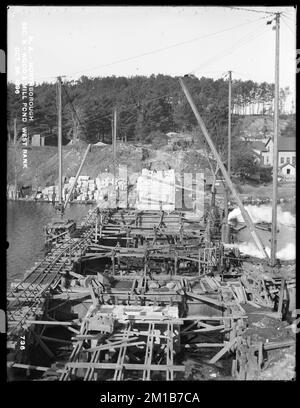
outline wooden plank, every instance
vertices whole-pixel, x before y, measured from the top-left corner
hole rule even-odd
[[[70,362],[66,364],[66,367],[73,368],[81,368],[108,369],[110,370],[121,369],[123,368],[127,370],[142,370],[149,369],[152,371],[163,371],[171,369],[175,371],[179,371],[184,372],[185,370],[185,366],[177,365],[170,366],[166,365],[158,365],[132,364],[126,363],[119,365],[116,363],[100,363],[78,362]]]
[[[285,283],[285,279],[283,278],[281,278],[281,282],[279,298],[278,309],[278,315],[280,319],[282,316],[282,310],[284,297]]]
[[[211,326],[209,329],[208,327],[206,328],[191,330],[184,333],[184,334],[197,333],[208,332],[221,330],[225,328],[225,325],[219,325],[217,326]]]
[[[258,364],[259,368],[261,368],[263,363],[263,342],[260,342],[259,344],[258,359]]]
[[[129,338],[129,334],[131,327],[131,323],[128,323],[123,333],[123,343],[119,350],[117,362],[114,374],[113,380],[121,380],[122,378],[123,372],[123,368],[124,360],[126,355],[126,351]]]
[[[270,350],[280,348],[290,347],[291,346],[296,345],[296,340],[289,340],[281,342],[264,343],[263,347],[265,351],[266,350]]]
[[[214,357],[210,360],[209,361],[210,364],[214,364],[227,352],[228,352],[235,343],[237,340],[237,338],[235,337],[224,346]]]
[[[95,295],[94,290],[91,284],[89,284],[88,287],[92,300],[93,305],[96,306],[98,303],[98,301]]]
[[[8,368],[13,368],[35,370],[39,371],[43,371],[45,372],[51,369],[51,367],[39,366],[31,365],[27,364],[23,364],[12,362],[8,362],[7,365]],[[54,371],[59,373],[62,372],[61,368]]]
[[[220,307],[224,307],[224,303],[219,301],[215,299],[210,298],[206,296],[196,294],[192,292],[187,292],[186,295],[187,295],[198,300],[200,300],[204,302],[213,304]]]
[[[217,320],[236,319],[245,319],[249,317],[245,315],[240,315],[232,314],[234,315],[222,316],[212,316],[198,315],[187,317],[182,318],[180,319],[184,321],[187,320]]]
[[[145,341],[132,342],[128,342],[122,341],[121,343],[117,344],[112,343],[110,344],[102,345],[94,347],[95,348],[86,349],[86,351],[90,352],[101,351],[106,350],[115,349],[126,346],[127,347],[142,345],[142,344],[145,345],[146,344]]]
[[[149,332],[147,340],[147,347],[145,353],[144,365],[147,367],[143,372],[143,380],[150,380],[151,371],[150,367],[152,360],[153,349],[154,335],[155,323],[151,323],[150,325],[149,323]]]
[[[248,301],[246,302],[256,308],[260,308],[262,307],[253,301],[246,300]]]
[[[194,346],[201,348],[201,347],[206,348],[207,348],[223,347],[225,343],[190,343],[183,346],[186,348],[192,348]]]
[[[28,324],[40,325],[44,325],[51,326],[49,325],[58,326],[70,326],[76,324],[78,325],[79,324],[74,322],[54,321],[30,320],[26,320],[27,325]]]

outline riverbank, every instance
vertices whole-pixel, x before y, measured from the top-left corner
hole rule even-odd
[[[238,183],[237,189],[239,193],[241,198],[250,197],[255,200],[257,199],[264,200],[268,199],[271,200],[273,186],[272,182],[268,183],[262,184]],[[296,192],[296,182],[278,182],[278,199],[291,200],[289,201],[295,200]]]
[[[41,199],[27,198],[21,198],[23,197],[15,199],[9,198],[7,198],[7,201],[14,202],[29,202],[44,203],[48,203],[53,204],[53,201]],[[71,201],[69,201],[68,204],[81,204],[81,205],[85,204],[92,205],[90,204],[95,204],[97,203],[96,200],[83,200],[81,201],[75,200]],[[58,203],[57,199],[54,203]]]

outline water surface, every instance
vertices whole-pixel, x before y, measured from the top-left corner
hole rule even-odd
[[[33,266],[36,261],[44,257],[44,236],[43,227],[54,218],[58,218],[52,203],[15,201],[7,201],[7,240],[9,243],[9,247],[7,251],[7,280],[10,281],[15,278],[22,278],[26,270]],[[71,204],[66,209],[64,218],[68,219],[72,219],[76,221],[83,217],[91,207],[91,205],[83,204]]]

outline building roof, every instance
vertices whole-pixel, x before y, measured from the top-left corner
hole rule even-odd
[[[278,151],[296,151],[296,138],[294,137],[285,137],[279,136],[278,139]],[[267,149],[266,148],[270,141],[272,141],[272,140],[270,137],[266,143],[265,148],[261,151],[266,152],[267,152]]]
[[[287,166],[292,166],[290,167],[296,168],[294,167],[296,166],[291,163],[286,163],[281,166],[280,167],[281,169]]]

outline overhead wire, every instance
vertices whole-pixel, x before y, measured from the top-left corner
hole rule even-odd
[[[204,63],[200,64],[197,68],[190,72],[195,72],[199,70],[201,68],[211,64],[220,59],[225,57],[241,47],[247,44],[253,40],[261,33],[265,30],[263,26],[258,32],[253,33],[252,31],[247,33],[247,34],[237,41],[235,44],[231,45],[224,50],[207,59]]]
[[[238,7],[232,6],[228,6],[228,8],[236,10],[252,12],[258,13],[269,14],[269,15],[272,14],[276,14],[276,12],[267,11],[261,10],[257,10],[245,8]]]
[[[119,110],[121,108],[126,108],[126,112],[128,112],[128,108],[133,107],[142,107],[149,103],[149,102],[168,97],[169,96],[174,96],[174,91],[173,92],[163,95],[145,100],[142,102],[137,102],[130,104],[117,104]],[[223,57],[230,53],[235,51],[242,46],[253,40],[262,34],[260,29],[260,32],[253,36],[251,36],[252,32],[243,37],[238,43],[234,45],[232,50],[228,51],[221,53]],[[100,117],[96,114],[88,117],[87,119],[92,123],[96,122],[108,117],[112,117],[112,113],[107,114],[107,115]],[[207,61],[204,65],[205,65],[211,61],[214,61],[219,54],[214,56]],[[127,122],[128,124],[134,118],[134,114],[132,114],[131,117]],[[199,70],[199,67],[190,72],[192,73]],[[201,67],[203,66],[202,63]],[[250,39],[249,37],[250,34]]]
[[[208,34],[197,37],[192,39],[177,43],[164,47],[153,50],[140,54],[108,63],[78,71],[66,74],[63,76],[72,76],[79,73],[83,73],[101,68],[104,68],[132,60],[140,58],[145,56],[150,55],[180,46],[204,39],[233,30],[237,28],[257,22],[265,17],[253,20],[243,23],[221,30]],[[54,76],[50,76],[48,77],[42,77],[36,78],[36,80],[53,78],[57,78]]]
[[[253,32],[249,33],[232,46],[232,45],[225,50],[223,50],[208,59],[203,63],[192,70],[190,73],[194,73],[198,71],[203,67],[210,65],[219,60],[231,54],[240,48],[259,37],[260,36],[264,33],[265,28],[263,27],[257,32],[254,35],[250,35],[254,33]]]
[[[145,55],[150,54],[185,44],[190,42],[195,41],[225,32],[239,27],[248,24],[259,21],[267,17],[263,17],[252,21],[247,23],[240,24],[236,26],[226,29],[210,34],[179,43],[166,47],[151,51],[149,53],[145,53],[126,59],[126,61],[132,58],[137,58]],[[141,103],[137,102],[130,104],[119,104],[118,107],[119,109],[123,107],[126,108],[127,113],[129,107],[141,107],[145,106],[149,102],[170,96],[174,96],[174,92],[168,94],[159,96],[142,102]],[[249,34],[253,34],[250,32],[244,37],[238,43],[234,45],[232,50],[224,54],[224,50],[221,54],[221,59],[222,58],[230,53],[234,52],[239,48],[260,35],[256,35],[249,39]],[[112,112],[108,114],[100,117],[96,114],[92,115],[87,118],[91,123],[102,120],[103,119],[112,116]],[[76,110],[64,86],[64,89],[69,101],[73,108],[76,113],[77,119],[82,128],[84,127],[81,123]],[[217,58],[219,54],[217,54],[209,59],[203,64],[199,67],[202,67],[208,64],[213,62]],[[102,66],[109,66],[118,63],[123,62],[121,61],[116,61],[109,64],[106,64]],[[197,68],[190,72],[192,73],[199,70],[198,66]],[[133,114],[132,117],[128,122],[135,116]],[[246,38],[247,36],[247,40],[243,42]],[[273,13],[266,13],[269,14],[275,14]],[[84,72],[82,71],[76,71],[79,72]]]

